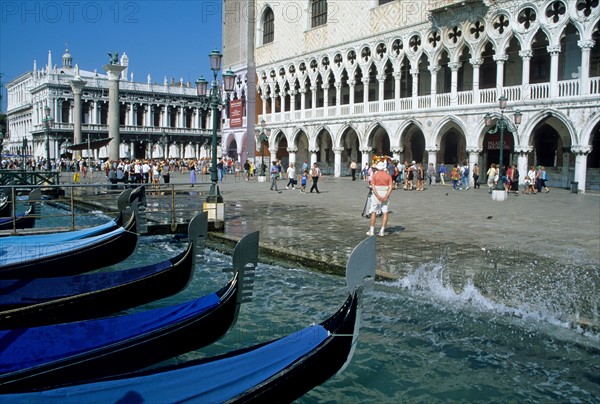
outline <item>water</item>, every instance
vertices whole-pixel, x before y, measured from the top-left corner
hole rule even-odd
[[[553,311],[541,305],[506,306],[487,299],[469,281],[459,293],[444,281],[445,263],[425,263],[413,269],[400,282],[379,282],[367,295],[358,348],[351,363],[343,372],[299,399],[299,403],[352,403],[375,402],[383,403],[488,402],[546,403],[551,402],[600,403],[600,334],[572,327]],[[253,301],[243,305],[236,326],[220,341],[201,350],[180,356],[176,361],[213,355],[282,336],[315,322],[320,322],[334,312],[344,301],[343,279],[308,271],[260,264],[257,272]],[[179,294],[136,310],[181,302],[215,290],[228,281],[229,275],[220,271],[230,265],[230,256],[206,250],[190,286]],[[116,268],[123,268],[164,259],[182,251],[184,244],[165,237],[143,237],[137,252]],[[564,294],[574,293],[576,285],[566,283]],[[99,214],[89,222],[100,223],[107,218]],[[539,301],[544,290],[533,293]]]

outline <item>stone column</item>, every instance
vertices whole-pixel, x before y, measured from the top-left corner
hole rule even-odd
[[[73,143],[76,144],[82,143],[82,117],[81,119],[82,111],[82,90],[86,83],[86,82],[78,78],[71,80],[70,85],[72,89],[74,98],[74,134]],[[75,161],[81,159],[81,151],[76,150],[73,157]]]
[[[341,147],[335,147],[333,148],[334,156],[334,177],[340,177],[341,175],[342,154],[343,148]]]
[[[508,55],[504,54],[497,54],[492,57],[497,65],[496,85],[497,91],[497,96],[499,97],[503,95],[504,79],[504,64],[508,59]]]
[[[261,96],[262,102],[262,113],[263,117],[265,117],[267,113],[266,109],[267,103],[267,99],[269,98],[265,95],[263,95]]]
[[[469,176],[468,182],[470,186],[474,186],[473,179],[474,165],[479,163],[479,155],[484,150],[480,147],[470,147],[466,149],[468,154]],[[482,178],[483,170],[482,166],[479,169],[479,178]]]
[[[300,93],[300,111],[301,119],[304,119],[305,117],[306,103],[306,88],[304,87],[302,87],[299,89]]]
[[[368,76],[363,76],[362,80],[363,86],[363,99],[364,109],[363,113],[366,114],[368,113],[369,91],[369,87],[370,77]]]
[[[361,149],[362,157],[362,161],[363,167],[365,163],[369,165],[370,166],[371,165],[370,156],[372,149],[370,148],[364,148],[366,149]],[[362,166],[361,169],[362,171]]]
[[[517,167],[519,171],[519,184],[523,184],[524,178],[528,171],[528,154],[533,150],[533,146],[517,146],[514,150],[517,155]],[[487,171],[487,166],[486,169]]]
[[[451,70],[451,95],[450,102],[452,106],[458,105],[458,71],[461,67],[461,63],[456,62],[454,63],[449,63],[449,67]]]
[[[558,80],[559,56],[561,49],[560,45],[556,45],[554,46],[548,46],[547,50],[551,57],[550,74],[550,80],[549,97],[554,98],[558,96]]]
[[[341,89],[342,85],[341,82],[337,82],[333,85],[335,86],[336,96],[336,116],[339,116],[341,112]]]
[[[440,149],[436,147],[426,147],[426,149],[425,149],[428,154],[428,161],[426,166],[424,163],[424,169],[426,173],[429,167],[429,163],[433,163],[435,169],[437,166],[437,153]],[[432,179],[432,185],[436,185],[436,180],[435,175]]]
[[[276,122],[276,113],[277,115],[276,108],[276,99],[277,95],[273,93],[272,94],[270,98],[271,98],[271,122]]]
[[[329,106],[328,102],[328,97],[329,83],[325,83],[322,85],[323,95],[323,116],[326,117],[328,116],[328,106]]]
[[[319,151],[319,149],[317,148],[315,149],[310,149],[308,150],[310,154],[310,164],[311,168],[312,166],[316,161],[317,163],[317,154]]]
[[[594,40],[584,40],[586,41],[581,40],[577,42],[578,45],[581,49],[581,65],[580,76],[580,95],[588,95],[590,92],[589,71],[590,57],[590,52],[594,45]]]
[[[350,80],[348,81],[349,89],[349,106],[350,114],[354,114],[355,94],[355,86],[356,82],[354,80]]]
[[[128,67],[115,64],[108,64],[103,66],[103,69],[108,73],[109,89],[109,102],[108,121],[109,137],[113,139],[109,142],[109,160],[114,161],[118,161],[120,156],[119,155],[120,135],[119,128],[119,81],[121,72]]]
[[[378,111],[379,113],[383,112],[384,96],[384,89],[386,74],[382,74],[377,76],[378,86]]]
[[[402,151],[403,153],[403,148],[392,148],[391,150],[393,155],[393,159],[401,163],[402,163],[401,156]]]
[[[530,78],[530,60],[533,54],[531,50],[522,50],[518,52],[522,59],[522,79],[521,100],[525,101],[530,99],[530,91],[531,91],[529,82]]]
[[[311,118],[315,118],[316,114],[317,94],[318,87],[317,85],[313,85],[310,89],[311,89],[311,108],[313,112]]]
[[[298,148],[294,147],[288,147],[287,149],[289,156],[289,164],[294,164],[296,171],[297,174],[300,173],[297,166],[296,165],[296,154],[298,150]]]
[[[579,193],[585,193],[586,178],[587,172],[587,158],[588,154],[592,152],[592,147],[588,145],[576,145],[571,147],[571,151],[575,154],[575,168],[574,181],[579,183],[577,189]]]
[[[473,89],[473,104],[477,104],[480,102],[479,97],[479,91],[480,71],[480,67],[483,63],[483,59],[473,58],[469,60],[473,67],[473,85],[472,83]]]
[[[412,76],[412,108],[417,110],[418,106],[418,95],[419,81],[418,83],[419,75],[419,69],[417,68],[412,68],[410,69],[410,73]]]
[[[428,68],[430,72],[430,87],[431,107],[436,107],[437,105],[437,74],[441,68],[437,65],[433,65]]]
[[[297,91],[295,90],[291,90],[287,93],[290,95],[290,118],[291,120],[295,120],[295,97],[297,93]]]

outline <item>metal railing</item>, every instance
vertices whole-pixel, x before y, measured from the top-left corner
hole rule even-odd
[[[210,186],[210,179],[208,175],[198,174],[200,182],[193,185],[184,183],[155,185],[149,184],[134,184],[124,183],[110,184],[91,184],[37,185],[18,186],[14,185],[1,186],[0,191],[8,195],[14,202],[11,211],[13,228],[0,231],[6,235],[56,232],[77,229],[97,224],[99,211],[109,216],[116,217],[118,213],[117,200],[120,193],[127,188],[135,188],[142,185],[146,186],[146,217],[149,224],[161,225],[174,231],[181,225],[189,222],[190,218],[203,209],[204,195],[208,194]],[[44,194],[49,193],[59,196],[47,197],[42,197],[41,208],[35,216],[36,220],[34,227],[29,229],[16,229],[14,225],[16,216],[27,209],[30,203],[26,196],[30,189],[40,188]],[[97,223],[90,224],[93,220]]]

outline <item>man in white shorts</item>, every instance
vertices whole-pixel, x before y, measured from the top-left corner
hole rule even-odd
[[[366,234],[370,236],[374,235],[374,229],[376,222],[376,216],[378,211],[381,211],[383,215],[382,222],[382,226],[379,233],[379,236],[384,236],[388,218],[389,197],[393,189],[393,181],[391,176],[385,171],[386,167],[385,162],[379,162],[376,167],[376,172],[373,173],[371,182],[372,191],[370,213],[371,213],[370,224],[370,229]]]

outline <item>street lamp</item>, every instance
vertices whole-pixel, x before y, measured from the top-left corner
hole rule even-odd
[[[163,129],[162,134],[162,135],[160,139],[163,149],[163,160],[165,160],[166,161],[168,156],[167,155],[167,140],[168,140],[166,132]]]
[[[46,167],[47,171],[51,171],[50,156],[50,130],[52,123],[54,119],[50,114],[50,108],[47,104],[44,108],[45,116],[42,120],[44,127],[46,139],[45,147],[46,149]]]
[[[218,180],[217,169],[217,141],[218,109],[224,105],[221,88],[217,79],[218,73],[221,69],[222,54],[216,49],[209,54],[210,62],[210,67],[213,72],[213,78],[209,92],[208,85],[208,81],[201,76],[196,82],[197,94],[200,99],[200,109],[207,110],[210,108],[212,116],[212,129],[211,152],[212,155],[210,173],[211,171],[211,185],[209,194],[206,200],[205,209],[209,211],[209,220],[211,217],[211,209],[215,209],[216,213],[213,217],[216,220],[220,220],[219,216],[224,216],[224,212],[218,212],[219,204],[222,210],[223,200],[217,184]],[[222,73],[223,87],[224,91],[228,93],[234,89],[236,75],[230,70]]]
[[[262,177],[262,181],[265,181],[265,175],[264,152],[264,142],[268,142],[268,135],[270,130],[265,128],[266,124],[264,117],[261,121],[260,129],[256,129],[257,135],[257,151],[258,149],[258,144],[260,144],[261,156],[261,166],[260,177]]]
[[[504,136],[505,129],[508,129],[508,123],[504,115],[504,112],[507,107],[507,99],[503,94],[499,99],[499,106],[501,113],[500,118],[496,121],[496,125],[492,129],[488,130],[488,134],[494,134],[500,131],[499,152],[499,179],[497,185],[497,190],[503,190],[502,172],[503,162]],[[522,117],[520,110],[514,110],[514,122],[516,126],[520,125]],[[486,126],[491,126],[493,119],[492,114],[488,113],[484,117]]]
[[[23,157],[22,164],[22,170],[25,171],[26,169],[27,154],[28,148],[28,143],[27,138],[24,137],[22,141],[22,159]]]

